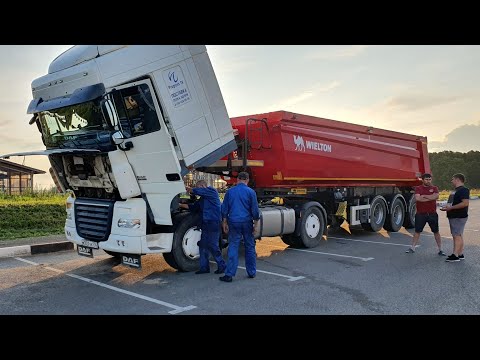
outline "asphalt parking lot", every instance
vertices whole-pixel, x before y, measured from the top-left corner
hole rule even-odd
[[[385,314],[480,314],[480,200],[470,201],[469,216],[464,235],[465,241],[465,260],[458,263],[445,263],[445,257],[438,256],[434,239],[427,225],[415,254],[404,254],[411,242],[412,231],[369,233],[355,228],[351,235],[342,230],[329,234],[328,241],[314,249],[291,249],[278,238],[265,238],[257,243],[257,278],[250,279],[246,276],[242,251],[237,274],[232,283],[219,282],[213,263],[210,274],[179,273],[167,265],[162,255],[149,255],[142,257],[142,270],[132,269],[118,264],[115,259],[98,249],[93,259],[79,256],[73,251],[0,259],[0,314],[157,314],[161,315],[288,314],[370,315]],[[451,254],[452,242],[445,213],[439,211],[441,233],[445,252]]]

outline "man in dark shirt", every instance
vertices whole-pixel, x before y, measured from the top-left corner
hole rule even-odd
[[[448,262],[458,262],[465,259],[463,254],[464,246],[463,233],[468,217],[468,210],[470,194],[469,189],[464,186],[465,176],[461,172],[453,175],[451,182],[455,189],[450,195],[446,205],[440,209],[447,212],[447,216],[449,223],[454,245],[453,252],[446,260]]]
[[[218,193],[216,189],[207,185],[206,180],[199,180],[194,188],[187,187],[187,192],[200,196],[200,200],[192,204],[180,204],[179,207],[186,208],[193,212],[200,212],[202,220],[201,223],[202,234],[199,242],[200,262],[200,268],[195,274],[210,273],[209,260],[209,255],[212,254],[217,264],[217,270],[213,273],[218,274],[224,273],[226,265],[219,247],[219,243],[221,228],[221,205]]]
[[[438,255],[445,256],[447,255],[442,251],[441,236],[439,232],[438,215],[436,209],[436,201],[440,195],[437,187],[432,185],[432,177],[430,173],[426,173],[421,176],[423,184],[416,187],[415,192],[416,207],[415,224],[415,232],[412,241],[412,245],[405,253],[414,253],[421,233],[428,222],[430,228],[434,235],[438,248]]]
[[[237,185],[231,188],[226,193],[222,205],[223,229],[225,233],[229,233],[229,241],[227,267],[224,276],[219,278],[223,282],[231,282],[236,273],[238,266],[238,257],[239,245],[242,237],[243,237],[245,249],[245,264],[248,277],[253,279],[256,275],[256,257],[254,233],[260,217],[256,193],[248,185],[250,175],[246,172],[239,172],[237,179]]]

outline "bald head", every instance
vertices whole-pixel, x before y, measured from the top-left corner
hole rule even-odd
[[[198,180],[196,183],[196,187],[199,188],[204,188],[208,187],[207,182],[204,180]]]

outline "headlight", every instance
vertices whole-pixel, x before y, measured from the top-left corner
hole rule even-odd
[[[119,219],[118,222],[118,227],[125,228],[131,228],[136,229],[140,228],[141,224],[141,223],[140,219]]]

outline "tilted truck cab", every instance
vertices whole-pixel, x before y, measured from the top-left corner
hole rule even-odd
[[[179,194],[186,191],[182,178],[190,169],[200,166],[207,166],[236,149],[232,128],[219,86],[205,46],[169,45],[141,46],[93,45],[73,47],[62,54],[51,63],[47,74],[31,82],[33,98],[27,112],[34,115],[31,122],[37,124],[46,148],[42,153],[48,155],[52,166],[52,178],[62,190],[72,190],[72,195],[67,201],[67,216],[65,231],[67,238],[78,245],[84,253],[91,256],[91,248],[100,248],[116,255],[127,254],[130,260],[149,253],[170,253],[169,262],[188,271],[196,266],[198,248],[192,239],[200,237],[198,231],[180,244],[173,244],[175,228],[179,226],[176,220]],[[176,252],[175,246],[184,247]]]

